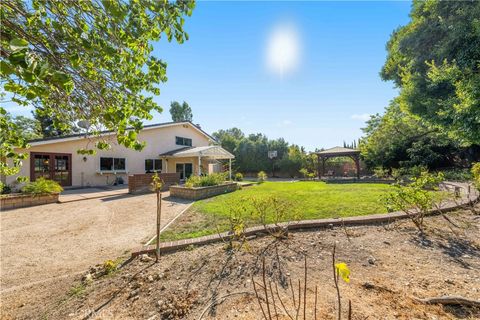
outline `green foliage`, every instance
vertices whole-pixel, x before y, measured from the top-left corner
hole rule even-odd
[[[450,181],[469,181],[473,178],[472,174],[469,169],[450,169],[446,170],[443,170],[442,173],[444,174],[445,180]]]
[[[388,56],[381,73],[383,80],[393,80],[400,89],[399,103],[402,109],[418,116],[435,128],[440,128],[442,132],[447,132],[450,137],[464,144],[480,144],[480,78],[479,67],[480,45],[480,1],[420,1],[416,0],[412,6],[410,23],[396,30],[387,44]]]
[[[236,176],[234,177],[236,181],[243,181],[244,177],[242,173],[238,172],[234,175]]]
[[[388,211],[391,212],[399,210],[405,212],[410,218],[420,232],[423,232],[424,217],[427,212],[432,209],[437,199],[434,196],[434,194],[428,190],[438,190],[438,184],[445,179],[442,173],[438,173],[435,175],[431,174],[424,170],[419,177],[413,177],[412,182],[406,185],[403,185],[399,183],[392,185],[393,190],[384,197],[384,202]]]
[[[16,147],[24,149],[29,147],[27,140],[23,135],[18,133],[22,130],[21,129],[18,124],[14,122],[4,108],[0,107],[0,175],[4,176],[15,175],[19,173],[22,164],[22,160],[26,159],[28,155],[27,153],[20,153],[13,149]]]
[[[198,187],[213,186],[219,185],[225,182],[227,177],[227,173],[213,173],[208,175],[202,176],[197,176],[193,175],[188,178],[185,183],[186,188]]]
[[[262,183],[266,181],[268,177],[266,173],[263,171],[259,171],[257,175],[257,179],[259,183]]]
[[[477,162],[472,166],[471,171],[473,178],[474,183],[479,191],[480,189],[480,162]]]
[[[86,119],[91,125],[91,133],[96,134],[102,130],[114,130],[117,135],[117,142],[125,147],[140,151],[145,143],[138,141],[136,133],[141,130],[143,121],[152,119],[151,111],[163,111],[151,96],[160,94],[159,84],[166,81],[166,63],[152,55],[154,42],[164,37],[169,41],[173,39],[182,44],[189,37],[184,30],[185,16],[190,16],[195,5],[194,1],[158,1],[154,0],[134,1],[40,1],[2,0],[0,15],[2,23],[2,35],[0,39],[2,51],[0,65],[3,88],[11,100],[22,106],[30,105],[40,112],[41,116],[51,119],[55,128],[64,132],[70,131],[73,121]],[[14,134],[12,121],[5,118],[5,111],[2,107],[0,125],[2,150],[0,156],[2,174],[17,174],[18,161],[23,155],[15,155],[13,147],[25,148],[26,142]],[[14,159],[14,165],[6,169],[5,159]]]
[[[170,107],[170,113],[173,121],[178,122],[186,121],[190,121],[190,123],[193,119],[192,109],[190,107],[187,102],[183,101],[183,105],[176,101],[172,101]]]
[[[10,194],[12,190],[10,186],[0,181],[0,194]]]
[[[374,169],[374,175],[378,178],[382,179],[383,178],[387,178],[389,174],[388,175],[388,170],[387,170],[382,167],[378,167]]]
[[[452,166],[461,156],[463,149],[459,144],[451,139],[441,130],[430,127],[425,121],[406,112],[401,109],[398,99],[395,99],[386,110],[385,114],[381,116],[377,114],[367,121],[367,126],[363,128],[364,136],[360,144],[361,156],[369,168],[382,167],[386,169],[404,167],[425,166],[431,169]]]
[[[48,194],[59,193],[64,190],[63,189],[57,182],[40,177],[34,181],[28,183],[22,188],[22,192],[25,193],[37,195],[38,194]]]
[[[152,181],[150,185],[152,191],[156,192],[160,192],[163,186],[163,182],[158,175],[159,174],[155,172],[155,173],[152,177]]]

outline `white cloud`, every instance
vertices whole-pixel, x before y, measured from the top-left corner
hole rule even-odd
[[[365,121],[369,120],[371,115],[369,114],[366,113],[362,114],[353,114],[351,117],[351,119]]]
[[[278,128],[279,127],[282,127],[289,126],[294,123],[290,120],[283,120],[277,123]]]
[[[281,22],[273,28],[268,37],[266,45],[266,64],[268,69],[273,73],[283,78],[286,75],[295,72],[300,63],[301,49],[301,45],[300,34],[296,26],[290,22]]]

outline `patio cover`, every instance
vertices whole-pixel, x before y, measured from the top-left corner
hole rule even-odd
[[[205,157],[213,159],[231,159],[235,158],[234,155],[229,152],[221,147],[213,145],[214,146],[190,147],[182,148],[165,153],[159,155],[162,157]]]

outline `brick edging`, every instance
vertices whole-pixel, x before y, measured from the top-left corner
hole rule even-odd
[[[312,220],[303,220],[292,223],[281,223],[277,226],[273,224],[265,226],[257,226],[246,229],[245,236],[262,235],[267,235],[266,227],[270,231],[280,227],[288,227],[289,232],[297,230],[338,226],[369,225],[387,222],[388,223],[396,220],[408,218],[408,215],[401,211],[397,211],[392,213],[380,214],[375,214],[360,216],[341,218],[316,219]],[[222,232],[224,233],[214,234],[202,237],[165,242],[160,243],[160,248],[162,253],[168,253],[183,249],[192,245],[196,246],[209,244],[222,241],[231,237],[231,232]],[[450,202],[437,209],[430,210],[426,215],[434,215],[455,210],[469,204],[476,203],[480,198],[480,193],[473,188],[474,192],[468,197],[463,198],[460,202]],[[155,245],[151,245],[141,247],[132,252],[132,258],[141,255],[155,252]]]

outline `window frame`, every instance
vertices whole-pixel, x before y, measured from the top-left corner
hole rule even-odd
[[[144,160],[144,169],[145,173],[154,173],[156,172],[161,173],[163,169],[163,163],[162,159],[149,158]],[[147,170],[146,163],[148,161],[152,161],[152,168],[151,170]],[[158,169],[155,164],[159,162],[158,161],[160,162],[160,168]]]
[[[122,173],[126,173],[127,171],[127,158],[121,157],[115,157],[101,156],[103,157],[99,157],[99,172],[104,173],[111,173],[115,172],[115,173],[119,172]],[[110,169],[102,169],[102,159],[111,159],[111,165]],[[124,169],[115,169],[116,160],[123,160],[124,164]]]
[[[193,142],[191,138],[183,137],[179,136],[175,136],[175,141],[176,145],[188,146],[192,146],[193,144]],[[179,143],[179,140],[181,140],[181,143]],[[188,141],[190,143],[185,143]]]

